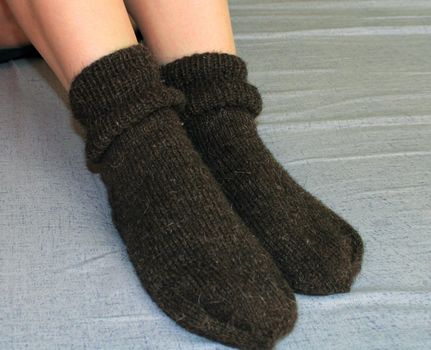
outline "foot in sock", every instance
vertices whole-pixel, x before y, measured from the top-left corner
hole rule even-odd
[[[175,110],[184,104],[184,96],[175,89],[164,86],[160,80],[158,69],[144,45],[139,45],[117,51],[98,60],[83,70],[72,83],[70,97],[73,113],[87,129],[86,152],[89,160],[101,163],[101,176],[107,186],[114,220],[125,243],[129,254],[143,285],[156,303],[176,322],[190,331],[241,349],[270,349],[276,339],[290,331],[296,318],[296,306],[292,291],[269,255],[233,210],[213,176],[191,144]]]
[[[363,246],[360,236],[349,224],[296,183],[273,157],[258,135],[254,118],[261,112],[261,98],[256,88],[247,82],[247,70],[244,61],[237,56],[220,53],[204,53],[185,57],[161,67],[162,78],[167,85],[175,87],[186,95],[187,105],[181,117],[192,141],[238,213],[274,259],[292,288],[297,292],[320,295],[348,291],[361,266]]]

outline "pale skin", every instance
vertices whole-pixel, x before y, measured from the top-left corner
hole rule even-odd
[[[227,0],[84,0],[33,0],[0,0],[0,19],[7,17],[8,21],[0,21],[2,29],[5,23],[6,30],[0,31],[0,47],[18,46],[29,41],[36,47],[66,89],[69,90],[71,82],[82,69],[104,55],[137,43],[128,12],[137,23],[149,47],[158,63],[164,64],[187,55],[206,52],[222,52],[235,54],[236,52]]]
[[[29,40],[18,24],[13,15],[8,5],[5,0],[0,0],[0,48],[17,47],[22,46],[29,43]]]

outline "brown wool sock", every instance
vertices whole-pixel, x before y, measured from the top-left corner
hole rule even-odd
[[[162,77],[167,85],[176,87],[186,95],[187,105],[181,116],[192,141],[238,213],[278,264],[288,282],[295,291],[310,294],[327,294],[348,291],[355,276],[360,270],[363,248],[361,237],[350,225],[297,184],[273,157],[258,135],[254,118],[261,112],[261,98],[257,89],[247,82],[247,70],[244,61],[237,56],[219,53],[204,53],[181,58],[161,68]]]
[[[114,222],[123,238],[129,254],[144,287],[163,311],[179,324],[194,333],[243,349],[270,349],[276,339],[290,331],[296,318],[296,305],[290,288],[271,258],[233,210],[213,176],[191,144],[175,110],[184,104],[184,97],[179,91],[162,85],[157,67],[145,46],[135,45],[103,57],[84,69],[73,81],[70,92],[70,101],[74,115],[87,129],[86,152],[89,160],[101,163],[101,176],[108,189]]]

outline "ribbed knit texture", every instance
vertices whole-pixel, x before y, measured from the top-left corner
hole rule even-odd
[[[138,45],[105,56],[84,69],[73,81],[70,92],[70,101],[74,114],[88,130],[86,154],[91,161],[101,162],[101,176],[108,189],[114,222],[126,244],[128,252],[144,287],[162,310],[180,325],[193,332],[242,349],[270,349],[278,338],[291,330],[296,318],[296,305],[290,288],[271,258],[234,212],[211,173],[191,144],[175,110],[183,105],[183,95],[174,89],[165,87],[160,80],[158,69],[144,46]]]
[[[247,81],[247,70],[245,62],[238,56],[220,53],[204,53],[181,58],[161,68],[162,77],[167,85],[176,87],[186,95],[187,103],[181,117],[192,141],[240,216],[274,259],[294,291],[311,294],[327,294],[348,291],[354,278],[360,269],[363,251],[362,240],[356,231],[340,217],[296,183],[273,157],[258,135],[254,119],[261,111],[262,101],[258,90]]]

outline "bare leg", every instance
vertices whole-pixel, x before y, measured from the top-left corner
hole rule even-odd
[[[122,0],[76,0],[72,1],[64,0],[40,0],[36,1],[18,0],[6,0],[19,25],[53,70],[65,88],[68,90],[73,79],[83,68],[99,58],[114,51],[137,43],[135,35],[128,16],[127,11]]]
[[[211,52],[215,51],[235,54],[235,47],[227,0],[221,0],[146,0],[125,0],[126,6],[142,32],[149,47],[159,63],[164,64],[181,57],[195,53]]]

